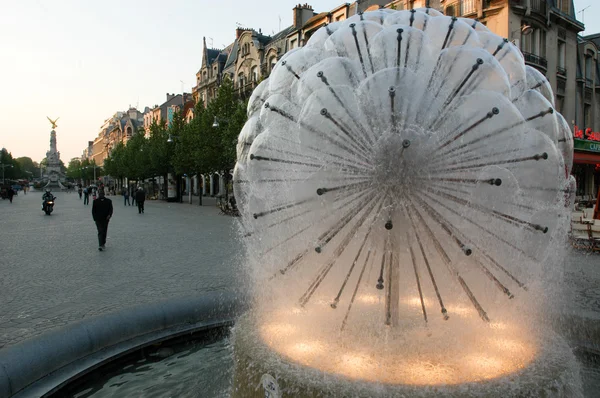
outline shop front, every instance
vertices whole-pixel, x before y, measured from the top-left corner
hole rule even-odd
[[[572,173],[576,180],[577,184],[577,196],[590,196],[595,197],[600,186],[600,137],[593,135],[584,135],[585,138],[578,138],[576,133],[574,140],[574,153]],[[588,138],[599,138],[598,140]]]

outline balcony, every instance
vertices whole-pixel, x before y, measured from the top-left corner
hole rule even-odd
[[[454,1],[449,3],[445,5],[444,10],[445,15],[450,16],[461,17],[471,15],[476,13],[476,0],[461,0],[459,1]]]
[[[586,78],[585,81],[585,85],[587,88],[591,88],[594,87],[593,81],[594,80],[590,78]]]
[[[567,76],[567,72],[566,68],[565,68],[558,66],[557,69],[557,74],[565,77]]]
[[[531,53],[525,52],[523,52],[524,59],[526,63],[539,69],[543,69],[543,72],[547,71],[547,60],[543,57]]]
[[[541,15],[546,16],[547,10],[547,0],[530,0],[531,5],[530,10],[532,13],[536,13]],[[527,5],[527,0],[512,0],[512,5],[519,7],[524,9]]]

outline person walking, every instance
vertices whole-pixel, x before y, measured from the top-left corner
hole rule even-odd
[[[131,205],[134,206],[136,205],[136,191],[133,187],[131,190]]]
[[[145,193],[143,189],[144,188],[138,187],[135,197],[138,206],[138,210],[139,214],[145,213],[144,212]]]
[[[92,210],[93,221],[95,221],[98,233],[98,239],[99,245],[98,250],[101,251],[105,250],[106,238],[108,226],[111,216],[112,218],[113,210],[112,201],[105,197],[104,190],[98,190],[98,198],[93,201]]]
[[[83,204],[85,205],[89,205],[89,188],[87,187],[86,186],[83,190],[84,201]]]
[[[9,199],[10,203],[12,203],[15,192],[11,185],[7,191],[7,195]]]
[[[131,204],[129,200],[129,193],[127,189],[123,189],[122,194],[123,192],[124,202],[124,206],[128,206],[127,205],[131,206]]]
[[[82,188],[80,185],[78,188],[78,192],[80,200],[82,199]]]

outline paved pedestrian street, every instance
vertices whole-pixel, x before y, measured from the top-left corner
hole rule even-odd
[[[12,202],[0,200],[0,348],[89,317],[140,304],[152,303],[171,298],[188,297],[210,291],[233,289],[240,284],[241,245],[236,234],[236,218],[220,215],[212,198],[205,199],[205,206],[199,207],[195,196],[193,205],[155,201],[146,201],[144,214],[139,215],[136,206],[123,206],[122,196],[109,196],[114,206],[114,214],[109,226],[106,252],[98,252],[97,232],[91,216],[91,205],[85,206],[76,193],[57,193],[55,210],[50,217],[41,212],[41,191],[20,194]],[[569,251],[564,269],[564,278],[560,284],[560,305],[549,310],[568,313],[600,321],[600,255],[577,251]]]
[[[0,348],[10,345],[85,318],[106,313],[135,305],[161,301],[165,299],[195,295],[210,291],[233,289],[236,283],[235,276],[241,250],[236,234],[236,218],[220,215],[212,199],[204,200],[210,205],[198,206],[198,198],[194,196],[194,204],[146,201],[144,214],[139,214],[136,206],[123,206],[122,196],[107,196],[113,201],[114,213],[109,225],[106,251],[98,252],[97,231],[91,215],[91,205],[85,206],[76,193],[56,192],[57,200],[52,216],[46,216],[41,210],[42,192],[31,191],[24,195],[21,191],[11,205],[8,200],[0,200]]]

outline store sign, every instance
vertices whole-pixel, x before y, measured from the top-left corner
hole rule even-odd
[[[581,139],[574,138],[574,149],[576,150],[580,150],[600,153],[600,142]]]
[[[590,128],[586,128],[585,131],[580,129],[576,126],[574,126],[574,138],[583,140],[596,141],[600,142],[600,132],[593,132]]]

